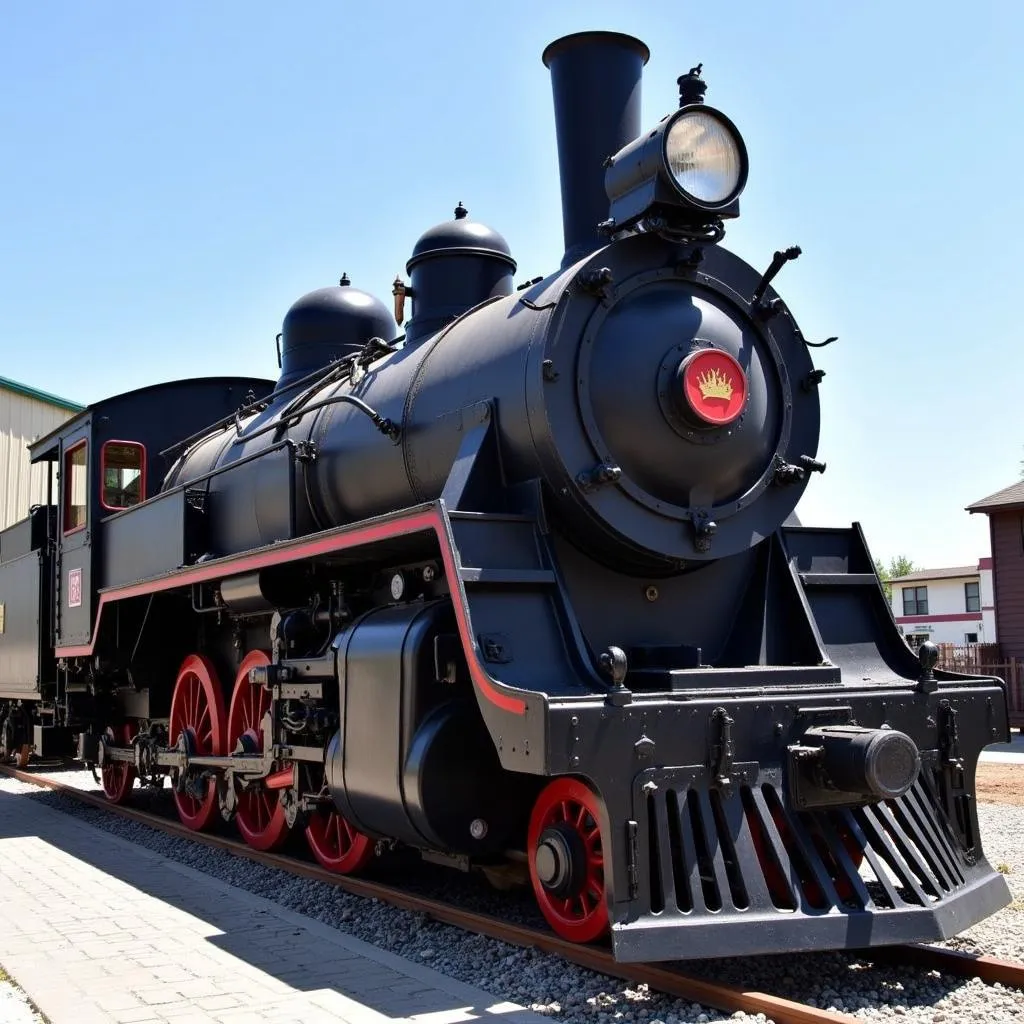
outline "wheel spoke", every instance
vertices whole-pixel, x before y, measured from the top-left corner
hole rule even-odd
[[[226,732],[227,751],[233,751],[241,744],[253,752],[263,752],[263,743],[260,728],[262,720],[270,706],[270,696],[262,688],[254,686],[248,677],[254,667],[271,663],[267,652],[251,651],[243,660],[236,674]],[[276,849],[287,838],[289,831],[284,810],[275,791],[268,790],[262,780],[243,790],[239,789],[239,799],[236,821],[245,841],[257,849],[266,850]]]
[[[184,737],[198,755],[218,755],[222,753],[224,716],[223,697],[214,667],[206,657],[200,654],[190,654],[184,661],[179,670],[172,697],[169,732],[171,743],[176,744]],[[173,796],[181,819],[186,826],[197,831],[205,830],[212,824],[218,811],[216,788],[208,781],[201,786],[199,798],[176,791]],[[126,785],[135,777],[130,769],[126,776]]]
[[[527,843],[531,880],[540,908],[552,929],[563,938],[580,943],[592,942],[606,933],[609,923],[605,889],[599,801],[589,786],[577,779],[562,777],[550,781],[538,796],[530,818]],[[582,883],[557,893],[541,882],[537,859],[544,831],[552,827],[567,837],[570,832],[575,837],[564,854],[570,857],[571,877],[581,878]]]
[[[322,809],[315,812],[306,828],[306,834],[312,850],[319,863],[328,870],[343,874],[351,874],[360,870],[371,861],[374,855],[374,843],[367,837],[358,832],[335,808],[326,811]],[[316,782],[309,788],[316,788]]]

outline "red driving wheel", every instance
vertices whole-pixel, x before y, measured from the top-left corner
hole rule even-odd
[[[122,761],[112,761],[103,765],[101,770],[102,786],[105,795],[110,802],[116,804],[124,803],[130,796],[136,777],[136,772],[134,764]],[[104,741],[112,745],[124,747],[130,746],[133,738],[133,730],[129,723],[114,727],[108,727],[105,731]]]
[[[256,667],[269,665],[271,661],[269,653],[261,650],[253,650],[243,660],[237,673],[227,721],[226,752],[233,752],[241,741],[246,752],[261,752],[263,748],[261,722],[271,703],[271,696],[263,687],[249,684],[249,671]],[[236,824],[246,843],[258,850],[278,849],[287,838],[289,830],[284,811],[276,791],[271,791],[262,786],[237,791]]]
[[[357,830],[335,809],[326,811],[317,809],[310,817],[305,832],[310,847],[318,863],[327,870],[340,874],[353,874],[364,868],[373,859],[375,842]]]
[[[603,850],[600,826],[600,805],[596,795],[584,782],[570,778],[558,778],[548,784],[539,795],[531,815],[528,832],[528,854],[530,875],[535,895],[541,910],[552,929],[561,937],[574,942],[585,943],[598,939],[607,931],[609,922],[605,890]]]
[[[200,654],[192,654],[185,659],[179,672],[173,694],[170,713],[169,736],[170,745],[174,747],[182,733],[190,734],[192,753],[209,756],[223,756],[225,715],[223,694],[215,668],[207,658]],[[219,811],[215,782],[211,779],[206,782],[205,794],[202,799],[197,799],[188,793],[180,793],[175,789],[173,794],[181,821],[192,830],[201,831],[210,827]]]

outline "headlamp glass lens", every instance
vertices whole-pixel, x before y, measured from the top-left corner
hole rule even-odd
[[[666,150],[670,172],[681,189],[699,202],[711,204],[722,203],[731,198],[739,183],[743,172],[742,157],[739,145],[732,132],[716,116],[700,111],[694,111],[683,115],[670,127],[666,141]]]

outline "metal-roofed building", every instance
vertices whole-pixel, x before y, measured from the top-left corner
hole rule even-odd
[[[31,505],[45,503],[47,496],[47,474],[51,464],[30,466],[27,446],[82,410],[82,405],[0,376],[0,530],[26,517]]]

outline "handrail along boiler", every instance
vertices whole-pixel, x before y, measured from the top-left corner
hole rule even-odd
[[[60,494],[0,537],[0,741],[7,753],[73,744],[78,758],[97,767],[111,801],[169,780],[181,819],[197,830],[226,817],[255,848],[275,849],[300,828],[322,865],[354,873],[399,846],[452,866],[530,885],[552,929],[580,943],[608,939],[621,961],[854,947],[948,937],[1008,903],[1007,884],[984,859],[973,796],[979,750],[1009,735],[1001,680],[939,672],[931,644],[914,654],[899,634],[859,528],[803,528],[793,513],[819,462],[820,368],[773,280],[798,249],[780,250],[763,275],[721,245],[748,175],[747,152],[736,125],[707,102],[700,66],[681,77],[679,107],[644,132],[639,100],[647,47],[629,36],[595,31],[558,39],[543,54],[553,82],[566,251],[557,270],[517,288],[508,243],[464,208],[421,236],[393,292],[394,310],[344,279],[295,302],[278,337],[281,377],[173,381],[100,402],[31,447],[32,459],[60,467]]]

